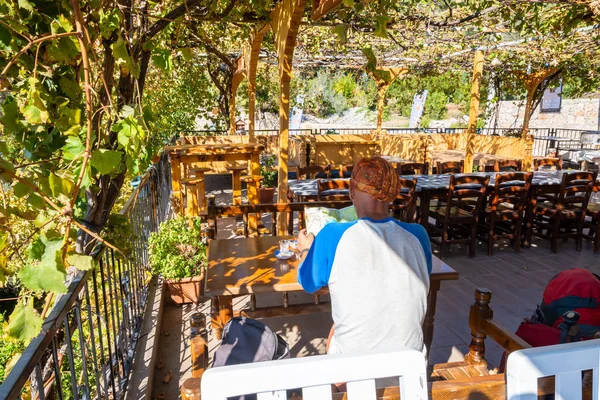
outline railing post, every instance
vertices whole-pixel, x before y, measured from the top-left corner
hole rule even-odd
[[[465,357],[465,361],[466,361],[473,365],[486,365],[485,356],[485,344],[486,334],[484,328],[485,321],[491,319],[493,316],[493,312],[490,308],[489,304],[491,300],[492,293],[488,289],[482,288],[478,288],[475,293],[475,303],[470,307],[469,321],[469,325],[471,329],[471,334],[472,338],[469,349],[469,353]]]

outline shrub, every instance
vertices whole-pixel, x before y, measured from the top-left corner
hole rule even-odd
[[[264,178],[262,182],[262,187],[275,187],[276,185],[277,172],[274,167],[275,163],[275,155],[269,155],[261,158],[260,167],[260,175]]]
[[[149,262],[152,273],[161,275],[164,279],[174,280],[201,275],[207,263],[206,246],[205,240],[201,237],[200,218],[193,219],[191,228],[187,219],[183,217],[177,217],[162,224],[157,232],[151,233],[149,240]]]

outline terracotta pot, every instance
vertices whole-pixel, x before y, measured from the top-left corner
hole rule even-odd
[[[273,203],[274,199],[275,189],[274,187],[269,187],[265,188],[260,188],[259,197],[260,203]]]
[[[170,296],[173,302],[179,305],[191,303],[198,303],[204,294],[204,273],[200,276],[185,278],[179,280],[165,280],[165,283],[169,291]]]

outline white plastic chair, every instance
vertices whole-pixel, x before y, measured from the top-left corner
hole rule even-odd
[[[289,389],[302,388],[302,399],[307,400],[332,399],[331,384],[347,382],[348,400],[376,400],[375,378],[399,377],[401,399],[427,400],[426,362],[422,353],[412,348],[403,348],[393,352],[375,352],[316,356],[222,367],[208,369],[203,375],[201,383],[202,400],[224,400],[230,397],[246,394],[257,394],[258,400],[277,399],[287,399],[286,394]]]
[[[550,376],[555,376],[555,400],[582,400],[582,371],[593,370],[593,399],[598,399],[599,393],[600,339],[580,342],[526,349],[513,352],[509,355],[506,369],[507,379],[507,400],[537,400],[538,378]]]

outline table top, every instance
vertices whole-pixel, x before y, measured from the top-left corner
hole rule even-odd
[[[574,162],[578,162],[585,161],[595,163],[600,163],[600,149],[586,149],[582,148],[580,149],[566,149],[562,151],[560,157],[564,160],[569,160]]]
[[[402,176],[411,179],[417,179],[417,193],[426,190],[439,190],[448,188],[450,178],[450,174],[435,174],[433,175],[412,175]],[[560,171],[535,171],[533,176],[532,183],[533,186],[557,186],[561,184],[563,174],[567,172],[573,172],[575,171],[562,170]],[[312,197],[317,196],[317,179],[307,179],[305,180],[290,180],[288,183],[290,191],[295,195],[307,197]],[[478,172],[471,175],[484,176],[490,176],[489,186],[495,185],[495,179],[497,172]]]
[[[294,256],[287,260],[279,260],[273,254],[279,247],[279,240],[289,237],[264,236],[251,238],[214,240],[210,242],[208,252],[208,266],[206,276],[205,292],[207,296],[231,295],[291,291],[303,291],[302,287],[297,281],[298,258]],[[458,280],[459,273],[433,255],[433,265],[431,280]]]
[[[378,155],[378,157],[382,158],[388,162],[393,164],[394,163],[413,163],[416,161],[412,160],[409,160],[401,158],[396,156],[382,155]]]

